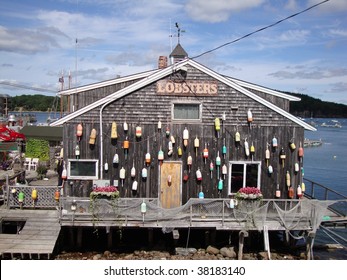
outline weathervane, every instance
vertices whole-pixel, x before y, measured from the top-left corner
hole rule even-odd
[[[181,32],[185,32],[185,30],[181,30],[181,29],[178,23],[176,21],[175,25],[177,29],[178,44],[180,44],[180,38]]]

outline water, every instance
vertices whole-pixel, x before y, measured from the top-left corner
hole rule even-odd
[[[347,142],[347,119],[337,119],[342,126],[341,128],[329,127],[322,127],[321,124],[332,120],[328,119],[313,119],[308,121],[314,121],[317,125],[317,132],[305,131],[305,138],[312,140],[322,140],[323,144],[317,147],[309,147],[305,148],[304,159],[304,177],[327,187],[347,196],[347,189],[346,185],[347,179],[347,147],[345,146]],[[315,242],[316,245],[328,244],[334,244],[339,243],[346,247],[342,250],[337,250],[329,253],[317,251],[317,254],[322,258],[326,259],[330,258],[337,259],[347,259],[347,228],[340,228],[332,230],[344,239],[338,238],[332,234],[321,229],[318,230]]]
[[[347,141],[347,119],[337,119],[342,124],[342,128],[325,127],[319,126],[324,122],[330,121],[327,119],[312,119],[317,125],[317,131],[314,132],[310,131],[305,131],[305,138],[316,140],[322,139],[323,145],[316,147],[309,147],[305,148],[304,159],[304,169],[305,173],[304,177],[330,188],[346,196],[347,196],[347,188],[345,183],[347,180],[347,147],[345,146]]]

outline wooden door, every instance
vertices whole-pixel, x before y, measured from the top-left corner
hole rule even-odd
[[[159,187],[160,201],[163,208],[173,208],[181,206],[182,200],[181,182],[182,182],[182,162],[173,162],[167,161],[169,162],[163,162],[160,168],[160,183]],[[171,179],[171,184],[170,182]]]

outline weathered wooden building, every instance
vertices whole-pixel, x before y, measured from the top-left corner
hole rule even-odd
[[[304,158],[299,152],[304,140],[304,130],[315,130],[315,128],[289,113],[290,102],[300,100],[295,97],[264,87],[219,74],[189,58],[179,43],[170,56],[173,62],[168,65],[166,57],[159,57],[158,69],[146,72],[67,90],[60,93],[62,98],[68,98],[70,113],[53,123],[52,126],[64,125],[63,135],[64,157],[68,176],[64,195],[87,197],[92,190],[93,181],[98,180],[118,187],[122,198],[158,198],[163,208],[177,207],[185,203],[191,198],[203,197],[210,198],[230,198],[242,187],[250,186],[259,188],[265,198],[275,198],[276,190],[281,192],[279,198],[288,198],[288,191],[291,186],[295,191],[302,184]],[[76,137],[76,130],[80,123],[83,127],[82,137]],[[95,142],[90,139],[93,129],[96,134]],[[116,126],[116,134],[112,134],[112,124]]]

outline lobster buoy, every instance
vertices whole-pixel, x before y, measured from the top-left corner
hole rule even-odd
[[[170,142],[171,140],[172,144],[175,144],[175,139],[173,135],[170,136]]]
[[[125,170],[123,166],[120,171],[120,179],[124,180],[125,178]]]
[[[209,152],[207,148],[206,143],[205,144],[205,149],[204,147],[203,154],[204,161],[205,165],[206,163],[207,158],[208,160]]]
[[[303,195],[301,185],[300,187],[300,183],[297,188],[297,196],[299,199],[302,198]]]
[[[147,178],[148,173],[147,175],[147,169],[145,168],[143,168],[141,174],[143,179]]]
[[[204,199],[204,194],[201,190],[198,195],[199,200],[200,199]]]
[[[105,172],[108,172],[108,165],[107,161],[104,165],[104,168]]]
[[[278,147],[278,142],[276,137],[273,137],[272,142],[272,148],[275,149]]]
[[[189,132],[187,128],[185,128],[183,132],[183,143],[186,148],[188,144],[189,135]]]
[[[299,163],[296,162],[294,166],[294,172],[297,174],[299,171]]]
[[[160,149],[158,153],[158,160],[160,161],[164,160],[164,154],[162,150]]]
[[[54,194],[54,198],[58,203],[60,199],[60,191],[57,189]]]
[[[18,201],[19,203],[23,203],[24,201],[25,196],[23,191],[20,191],[18,194]]]
[[[95,145],[96,139],[96,130],[94,127],[91,131],[90,135],[89,144],[91,145]]]
[[[224,179],[226,179],[227,171],[227,167],[224,163],[222,167],[222,172]]]
[[[249,123],[253,122],[253,118],[252,113],[250,109],[248,109],[247,115],[247,119],[248,123]]]
[[[123,145],[124,150],[125,149],[129,149],[130,143],[127,137],[126,136],[126,140],[124,140]]]
[[[127,159],[128,150],[130,145],[130,143],[127,137],[126,138],[123,143],[123,146],[125,155],[125,159]]]
[[[186,182],[187,182],[189,178],[189,174],[188,174],[187,170],[184,170],[183,181]]]
[[[151,156],[149,152],[147,152],[145,156],[145,162],[148,166],[151,162]]]
[[[291,141],[289,145],[291,150],[294,151],[296,149],[296,145],[295,145],[294,141]]]
[[[118,138],[117,131],[117,126],[116,122],[112,122],[111,131],[111,139],[116,139]]]
[[[215,129],[217,133],[217,138],[219,136],[220,126],[220,120],[217,116],[217,118],[215,118]]]
[[[160,130],[161,132],[162,127],[162,123],[159,119],[157,127],[159,132]]]
[[[229,208],[233,209],[235,207],[235,203],[234,199],[230,199]]]
[[[177,150],[178,156],[181,157],[182,155],[182,148],[179,146]]]
[[[168,186],[171,186],[172,182],[172,176],[170,175],[168,175],[167,180]]]
[[[236,144],[239,144],[241,140],[241,137],[239,132],[237,131],[235,134],[235,140]]]
[[[168,144],[168,154],[170,157],[173,153],[173,145],[171,141],[171,139]]]
[[[142,136],[142,128],[139,126],[137,126],[135,132],[135,134],[137,138],[141,138]]]
[[[244,144],[245,154],[247,158],[250,154],[249,145],[246,139],[245,138]]]
[[[138,186],[138,182],[135,180],[132,184],[132,191],[137,191]]]
[[[284,164],[286,157],[286,155],[283,147],[282,146],[280,153],[280,157],[282,164],[282,168],[284,168]]]
[[[302,182],[301,187],[302,192],[304,193],[306,188],[305,189],[305,184],[306,183]]]
[[[286,174],[286,186],[289,188],[291,185],[291,180],[289,171],[287,171]]]
[[[214,165],[212,161],[210,163],[210,168],[211,180],[213,176]]]
[[[268,146],[265,152],[266,165],[268,166],[270,157],[270,152],[268,148]]]
[[[116,153],[115,152],[113,159],[113,164],[118,164],[119,162],[119,155]]]
[[[196,175],[197,181],[202,181],[202,174],[199,168],[198,169],[196,172]]]
[[[166,128],[166,129],[165,133],[168,138],[170,135],[170,129],[168,125]]]
[[[125,121],[123,124],[123,129],[126,134],[128,131],[128,125]]]
[[[66,180],[67,178],[67,171],[65,167],[64,167],[62,171],[62,175],[61,176],[62,180]]]
[[[218,183],[218,190],[220,193],[223,189],[223,180],[220,179]]]
[[[276,198],[280,198],[281,196],[281,192],[279,186],[279,184],[277,184],[275,195]]]
[[[222,115],[222,120],[223,122],[226,121],[226,115],[225,110]]]
[[[80,122],[77,126],[76,132],[76,136],[77,136],[79,142],[81,139],[81,137],[83,133],[83,127],[81,123]]]
[[[80,157],[80,151],[78,143],[75,148],[75,155],[76,159],[79,159]]]
[[[227,151],[227,148],[225,142],[225,138],[224,138],[222,150],[223,158],[225,159]]]
[[[136,175],[136,170],[134,166],[134,164],[131,170],[131,176],[133,179]]]
[[[194,141],[194,147],[196,152],[196,156],[197,156],[199,145],[200,147],[200,142],[198,138],[197,139],[197,135]]]
[[[300,141],[300,145],[298,151],[298,156],[300,160],[301,163],[302,161],[302,159],[304,155],[304,150]]]
[[[34,199],[34,201],[37,200],[38,195],[37,194],[37,190],[34,188],[32,191],[31,196],[33,201]]]
[[[192,165],[192,156],[190,154],[190,152],[187,158],[187,162],[189,173]]]
[[[269,165],[268,168],[268,174],[272,175],[271,174],[273,173],[273,169],[272,165]]]
[[[288,192],[288,197],[291,199],[295,198],[294,197],[294,191],[293,187],[289,187]]]
[[[147,211],[146,207],[147,209],[146,204],[144,200],[143,201],[141,205],[141,213],[144,215],[146,212]]]
[[[253,160],[253,159],[255,152],[255,148],[252,142],[250,149],[250,152],[252,160]]]

